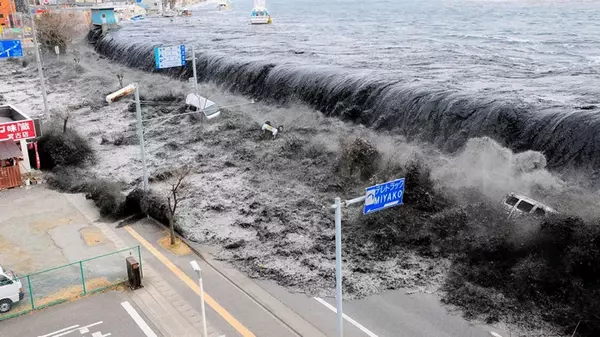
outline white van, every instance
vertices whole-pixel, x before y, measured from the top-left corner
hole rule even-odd
[[[5,313],[9,311],[15,303],[19,302],[23,299],[24,295],[22,288],[22,284],[17,275],[7,269],[3,269],[0,265],[0,313]]]
[[[557,211],[552,208],[530,198],[520,195],[513,193],[509,193],[502,202],[504,206],[511,215],[509,216],[530,214],[535,216],[542,217],[557,213]]]

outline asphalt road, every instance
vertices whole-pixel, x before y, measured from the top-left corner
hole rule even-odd
[[[73,302],[54,306],[46,309],[5,321],[0,323],[0,337],[12,337],[16,336],[23,337],[105,337],[109,336],[114,337],[122,336],[133,337],[149,337],[154,335],[143,332],[129,312],[124,308],[133,309],[139,316],[157,336],[161,336],[135,304],[128,298],[127,294],[114,291],[96,295]],[[129,303],[130,307],[126,304],[121,303]]]
[[[461,317],[459,313],[450,312],[450,308],[441,304],[437,296],[430,294],[418,294],[408,295],[403,290],[389,291],[360,300],[344,302],[344,314],[348,316],[344,323],[344,337],[491,337],[490,331],[498,332],[502,336],[508,336],[505,332],[483,325],[472,324]],[[294,333],[290,331],[268,312],[244,295],[211,268],[198,259],[204,272],[204,289],[257,336],[274,337],[294,336]],[[327,336],[336,336],[336,315],[334,310],[335,302],[332,298],[316,299],[303,294],[291,293],[284,288],[268,281],[252,280],[257,284]],[[189,261],[194,255],[175,256],[160,247],[157,248],[190,277],[197,278],[189,265]],[[218,314],[207,307],[208,321],[215,325],[227,336],[236,336],[235,332]],[[164,234],[164,230],[154,226],[136,226],[135,229],[149,241],[155,242]],[[148,261],[173,285],[180,283],[171,273],[148,253],[144,253],[144,260]],[[189,304],[199,310],[197,296],[187,286],[175,287],[182,296],[191,300]]]
[[[462,318],[459,313],[449,312],[450,308],[442,305],[436,295],[430,294],[406,294],[404,290],[386,291],[386,292],[359,300],[343,302],[343,312],[350,318],[344,321],[344,337],[351,337],[487,337],[491,336],[490,331],[496,332],[503,336],[508,336],[505,332],[485,325],[473,324]],[[332,297],[319,300],[300,294],[291,293],[270,281],[255,281],[264,289],[280,300],[328,336],[336,336],[336,313],[329,308],[335,308],[335,301]],[[352,319],[356,324],[350,323]],[[331,307],[326,306],[323,301]]]
[[[426,294],[407,295],[403,290],[386,292],[360,300],[344,302],[344,314],[350,318],[344,321],[344,337],[431,337],[491,337],[489,331],[497,331],[503,336],[509,336],[488,326],[472,324],[461,317],[459,313],[451,313],[449,307],[442,305],[436,295]],[[270,314],[240,292],[211,268],[198,258],[204,271],[204,289],[254,333],[258,336],[272,337],[282,337],[295,335]],[[268,281],[252,280],[327,336],[336,336],[336,313],[331,309],[335,307],[335,301],[330,298],[318,300],[303,294],[291,293],[284,288]],[[158,246],[161,252],[166,255],[182,270],[195,280],[196,276],[189,265],[189,261],[194,255],[175,256]],[[237,335],[233,329],[214,312],[207,307],[208,320],[228,336]],[[154,226],[136,226],[135,229],[149,241],[155,242],[164,234],[164,230]],[[170,272],[149,254],[145,252],[143,260],[148,260],[162,275],[174,285],[180,283]],[[190,304],[199,310],[197,296],[188,287],[175,287],[184,297],[190,299]]]

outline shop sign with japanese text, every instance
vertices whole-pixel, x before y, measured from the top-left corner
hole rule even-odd
[[[13,140],[30,139],[36,137],[35,129],[33,120],[23,120],[21,121],[10,122],[4,123],[0,123],[0,141],[9,140]]]

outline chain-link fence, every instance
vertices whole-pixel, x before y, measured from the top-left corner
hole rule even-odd
[[[128,277],[126,258],[130,256],[136,257],[142,272],[141,254],[140,245],[53,268],[23,276],[19,276],[9,271],[4,271],[8,278],[0,284],[0,321],[6,319],[30,312],[30,311],[69,301],[93,293],[98,292],[126,281]],[[10,310],[2,313],[8,306]]]

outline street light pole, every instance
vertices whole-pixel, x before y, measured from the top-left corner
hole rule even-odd
[[[204,295],[203,286],[202,275],[202,271],[197,261],[193,260],[189,262],[196,273],[197,272],[200,291],[201,301],[201,312],[203,324],[203,337],[208,337],[207,331],[207,327],[205,311],[205,306]]]
[[[146,161],[145,150],[144,134],[142,120],[141,109],[141,105],[139,95],[139,89],[137,83],[134,84],[135,88],[134,93],[136,105],[136,113],[138,134],[140,145],[141,157],[143,169],[143,186],[144,192],[148,192],[148,174]]]
[[[148,192],[148,174],[145,151],[144,133],[143,128],[141,110],[141,104],[139,96],[139,87],[137,83],[132,83],[121,89],[111,94],[107,95],[106,100],[109,104],[113,102],[118,100],[123,97],[129,95],[133,92],[135,99],[136,109],[137,129],[140,145],[143,175],[143,188],[144,192]]]

